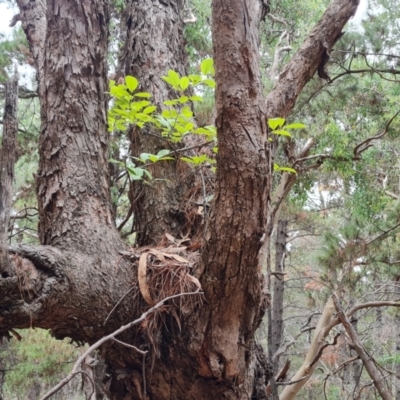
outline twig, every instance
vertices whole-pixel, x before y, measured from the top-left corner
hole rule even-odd
[[[334,346],[337,344],[337,340],[341,333],[337,333],[339,334],[336,334],[332,343],[327,343],[322,346],[312,362],[311,361],[310,366],[312,366],[319,360],[322,355],[323,352],[326,347],[330,346]]]
[[[144,397],[146,400],[147,394],[146,379],[145,372],[145,368],[146,354],[149,352],[141,350],[135,346],[129,344],[121,341],[115,338],[112,340],[122,345],[133,349],[141,354],[142,354],[142,369],[143,389]]]
[[[309,378],[309,375],[307,375],[299,379],[294,381],[284,382],[276,382],[276,385],[282,386],[286,386],[290,385],[303,381],[305,379]]]
[[[120,344],[129,348],[133,349],[143,355],[145,355],[149,352],[141,350],[135,346],[121,341],[115,338],[112,339],[112,340]]]
[[[111,315],[124,298],[137,286],[134,286],[130,288],[118,301],[109,313],[103,323],[103,326],[105,326],[107,322]]]

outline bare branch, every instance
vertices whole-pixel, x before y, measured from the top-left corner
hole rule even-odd
[[[344,312],[340,304],[338,296],[333,292],[332,297],[339,318],[351,340],[355,351],[356,351],[363,363],[368,373],[372,379],[376,388],[383,400],[390,400],[391,396],[388,390],[384,385],[378,371],[375,367],[370,355],[369,355],[359,339],[357,334],[355,330],[348,317]]]

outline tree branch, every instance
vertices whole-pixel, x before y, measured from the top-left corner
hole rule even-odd
[[[298,51],[292,58],[281,74],[277,83],[266,99],[268,118],[279,117],[286,117],[292,109],[296,101],[298,96],[305,85],[313,76],[318,69],[324,58],[330,51],[338,38],[342,34],[342,30],[344,26],[355,13],[359,4],[359,0],[335,0],[330,5],[315,27],[308,36]]]
[[[333,292],[332,298],[336,308],[338,317],[340,321],[344,327],[352,342],[354,350],[356,351],[363,363],[368,373],[373,381],[375,386],[383,400],[390,400],[391,396],[388,390],[384,385],[378,371],[375,367],[370,355],[367,352],[360,341],[356,332],[353,326],[341,307],[338,296]]]

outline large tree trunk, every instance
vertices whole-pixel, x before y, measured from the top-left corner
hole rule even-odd
[[[223,398],[244,400],[265,398],[262,385],[265,381],[265,358],[254,342],[254,333],[263,315],[264,299],[259,251],[268,221],[271,164],[266,128],[266,115],[286,117],[302,88],[313,75],[356,7],[358,1],[336,0],[294,58],[270,95],[265,109],[260,78],[258,48],[258,26],[262,3],[252,0],[213,0],[213,33],[217,88],[216,96],[219,145],[215,198],[200,262],[196,272],[201,281],[205,296],[205,304],[185,319],[182,311],[181,336],[176,323],[165,316],[165,324],[153,332],[159,336],[157,360],[153,363],[146,359],[144,375],[142,356],[118,343],[108,342],[102,346],[101,353],[108,365],[110,377],[108,384],[111,399],[145,399],[145,379],[148,400],[175,400]],[[137,268],[125,251],[113,223],[108,190],[107,145],[105,110],[107,31],[108,15],[105,0],[49,0],[45,3],[19,0],[22,22],[38,66],[39,90],[42,112],[38,182],[41,246],[23,246],[11,249],[15,256],[13,268],[24,277],[22,286],[16,277],[0,278],[0,336],[13,328],[41,327],[50,329],[57,338],[68,336],[77,341],[91,343],[138,316],[143,310],[143,303],[137,289]],[[138,329],[129,331],[119,338],[149,351],[153,349],[147,336],[150,320]]]
[[[187,60],[183,35],[183,0],[170,0],[166,1],[156,0],[129,0],[123,13],[122,22],[122,31],[126,33],[124,45],[122,49],[116,74],[116,79],[128,75],[134,76],[139,80],[141,91],[152,93],[152,102],[161,111],[164,101],[170,98],[176,98],[177,94],[169,89],[168,85],[161,79],[171,69],[182,75],[186,75]],[[134,226],[137,233],[137,241],[139,245],[144,245],[156,243],[164,233],[169,233],[176,237],[192,233],[184,212],[184,199],[193,180],[188,179],[189,171],[187,164],[176,161],[164,161],[152,165],[149,169],[154,179],[151,184],[143,184],[137,181],[131,182],[129,196],[134,214]],[[160,137],[160,132],[153,128],[145,127],[144,129],[131,128],[129,134],[132,155],[138,157],[142,152],[154,154],[163,149],[172,149],[172,145],[167,143],[165,139]]]

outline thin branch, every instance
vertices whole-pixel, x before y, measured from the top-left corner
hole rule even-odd
[[[399,115],[400,111],[399,109],[389,120],[386,124],[385,128],[379,133],[378,134],[363,141],[356,146],[353,151],[354,157],[358,156],[361,152],[365,150],[367,148],[363,148],[363,146],[367,146],[374,140],[380,139],[382,137],[387,133],[393,120]]]
[[[285,386],[291,385],[302,381],[310,377],[308,376],[310,375],[307,375],[299,379],[294,381],[284,382],[276,382],[276,385]]]
[[[114,311],[122,301],[136,286],[134,286],[130,288],[118,301],[109,313],[104,321],[103,326],[105,326],[108,320]]]
[[[324,350],[326,348],[329,346],[334,346],[337,344],[337,340],[341,333],[337,333],[339,334],[336,334],[332,343],[327,343],[322,346],[312,362],[311,361],[310,366],[313,366],[320,358],[321,357]]]
[[[391,396],[388,390],[382,382],[382,379],[379,375],[379,371],[375,367],[371,359],[371,357],[367,352],[359,339],[357,334],[355,330],[348,317],[343,310],[340,304],[338,296],[333,292],[332,297],[336,309],[338,317],[340,321],[344,327],[352,342],[354,350],[356,351],[363,363],[368,373],[373,381],[375,386],[383,400],[390,400]]]
[[[115,338],[112,339],[112,340],[124,346],[132,349],[138,352],[143,355],[145,355],[149,352],[141,350],[135,346],[121,341]]]
[[[356,55],[369,56],[380,56],[394,58],[400,58],[400,56],[398,55],[382,53],[369,53],[356,51],[342,50],[332,50],[333,52],[342,53],[352,54]]]

